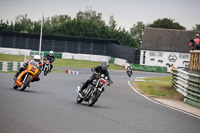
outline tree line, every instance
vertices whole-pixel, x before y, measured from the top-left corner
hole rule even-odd
[[[108,39],[114,39],[119,41],[122,45],[140,48],[140,43],[145,26],[157,28],[176,29],[182,30],[186,30],[186,28],[178,23],[171,19],[165,18],[156,20],[151,24],[145,24],[140,21],[133,25],[133,27],[128,31],[121,27],[117,28],[117,23],[114,18],[114,16],[110,16],[108,26],[102,18],[102,13],[97,13],[96,11],[89,9],[84,11],[80,11],[76,14],[75,18],[71,18],[70,16],[66,15],[57,15],[50,17],[52,18],[47,17],[43,20],[33,21],[29,18],[28,18],[27,14],[17,16],[14,22],[5,21],[1,19],[0,22],[0,32],[16,32],[21,33],[40,34],[41,21],[43,21],[43,34],[49,35],[64,36],[71,36],[87,38]],[[196,24],[193,28],[194,31],[200,31],[200,24]]]

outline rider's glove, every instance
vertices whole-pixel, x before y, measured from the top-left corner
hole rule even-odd
[[[92,73],[96,74],[94,75],[98,75],[98,73],[96,71]]]
[[[23,66],[25,69],[28,65],[28,63],[24,63]]]

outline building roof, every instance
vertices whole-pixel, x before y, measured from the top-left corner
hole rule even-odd
[[[143,50],[147,50],[164,51],[175,52],[179,52],[190,53],[188,52],[192,49],[191,48],[189,45],[189,43],[190,39],[194,39],[196,33],[200,33],[200,32],[190,31],[181,30],[167,29],[154,28],[146,27],[144,31],[144,34],[142,38],[142,45],[141,49]]]

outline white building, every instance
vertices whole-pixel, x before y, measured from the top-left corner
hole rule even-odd
[[[142,39],[142,46],[140,54],[140,65],[154,66],[158,66],[167,67],[168,73],[170,70],[170,68],[173,63],[176,68],[180,68],[184,67],[188,68],[190,58],[190,54],[189,52],[191,48],[189,45],[189,41],[195,37],[196,32],[192,31],[176,30],[166,29],[152,28],[146,27]]]

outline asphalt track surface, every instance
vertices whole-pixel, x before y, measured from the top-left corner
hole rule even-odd
[[[85,133],[200,133],[200,119],[191,116],[152,102],[146,99],[133,91],[131,87],[128,85],[127,81],[131,80],[124,71],[110,71],[111,76],[114,84],[109,87],[107,87],[97,102],[93,107],[89,107],[86,103],[78,104],[75,101],[77,96],[75,92],[76,86],[80,85],[80,82],[87,79],[92,74],[89,69],[76,69],[79,71],[79,75],[69,75],[65,73],[51,73],[46,76],[41,75],[41,81],[32,83],[30,88],[28,88],[23,92],[12,89],[13,79],[13,74],[0,73],[0,133],[80,133],[78,132]],[[167,74],[163,74],[142,72],[134,72],[133,77],[149,77],[168,76]]]

